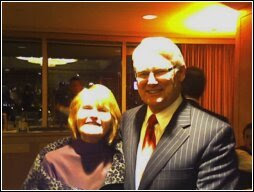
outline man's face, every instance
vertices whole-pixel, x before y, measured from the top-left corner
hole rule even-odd
[[[173,66],[171,62],[162,56],[160,55],[150,55],[145,58],[140,58],[134,61],[134,65],[136,69],[136,76],[138,84],[138,91],[140,96],[144,103],[146,103],[154,113],[159,112],[164,109],[170,105],[176,100],[179,95],[181,91],[181,81],[184,79],[185,69],[184,67],[177,68]]]

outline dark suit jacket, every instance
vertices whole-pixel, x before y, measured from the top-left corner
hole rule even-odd
[[[238,176],[236,155],[234,150],[235,142],[232,128],[226,123],[185,102],[183,102],[173,116],[158,144],[147,165],[140,182],[139,189],[164,190],[191,189],[235,189],[238,180]],[[135,189],[135,178],[136,158],[137,148],[139,140],[141,127],[146,113],[147,106],[143,105],[132,109],[123,114],[120,130],[123,141],[123,147],[126,165],[125,182],[125,189]]]

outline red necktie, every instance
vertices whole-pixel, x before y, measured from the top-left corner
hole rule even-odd
[[[154,150],[156,146],[156,142],[155,131],[155,126],[158,122],[156,117],[155,114],[153,114],[149,117],[148,122],[148,124],[145,135],[143,144],[142,149],[144,149],[144,147],[149,146],[151,146]]]

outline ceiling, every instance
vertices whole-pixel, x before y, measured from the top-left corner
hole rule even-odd
[[[252,2],[227,2],[223,3],[213,2],[115,2],[52,2],[2,2],[2,29],[6,31],[11,30],[19,31],[48,32],[75,33],[84,34],[110,35],[133,36],[164,35],[173,37],[208,38],[235,38],[235,30],[227,28],[224,30],[217,29],[215,25],[221,22],[225,22],[220,25],[226,26],[234,19],[230,15],[228,20],[222,20],[227,17],[224,12],[214,11],[207,18],[201,15],[197,15],[210,6],[221,6],[233,12],[248,7],[252,7]],[[148,14],[158,15],[158,18],[154,20],[145,20],[141,17]],[[186,26],[186,21],[192,17],[195,17],[194,22],[197,28]],[[209,30],[204,30],[199,26],[204,26],[209,24]],[[203,17],[203,21],[199,20]]]

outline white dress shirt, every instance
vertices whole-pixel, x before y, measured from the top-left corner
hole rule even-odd
[[[144,121],[142,125],[141,131],[140,138],[137,151],[136,167],[135,178],[135,183],[136,189],[138,189],[143,173],[148,162],[153,152],[154,151],[149,148],[144,148],[142,151],[142,147],[145,135],[149,117],[153,114],[150,108],[148,107]],[[163,134],[166,127],[169,123],[173,115],[182,102],[182,100],[183,100],[181,95],[179,95],[179,97],[169,106],[162,111],[156,114],[155,114],[158,121],[158,125],[157,123],[155,126],[156,146],[157,145],[160,139]]]

